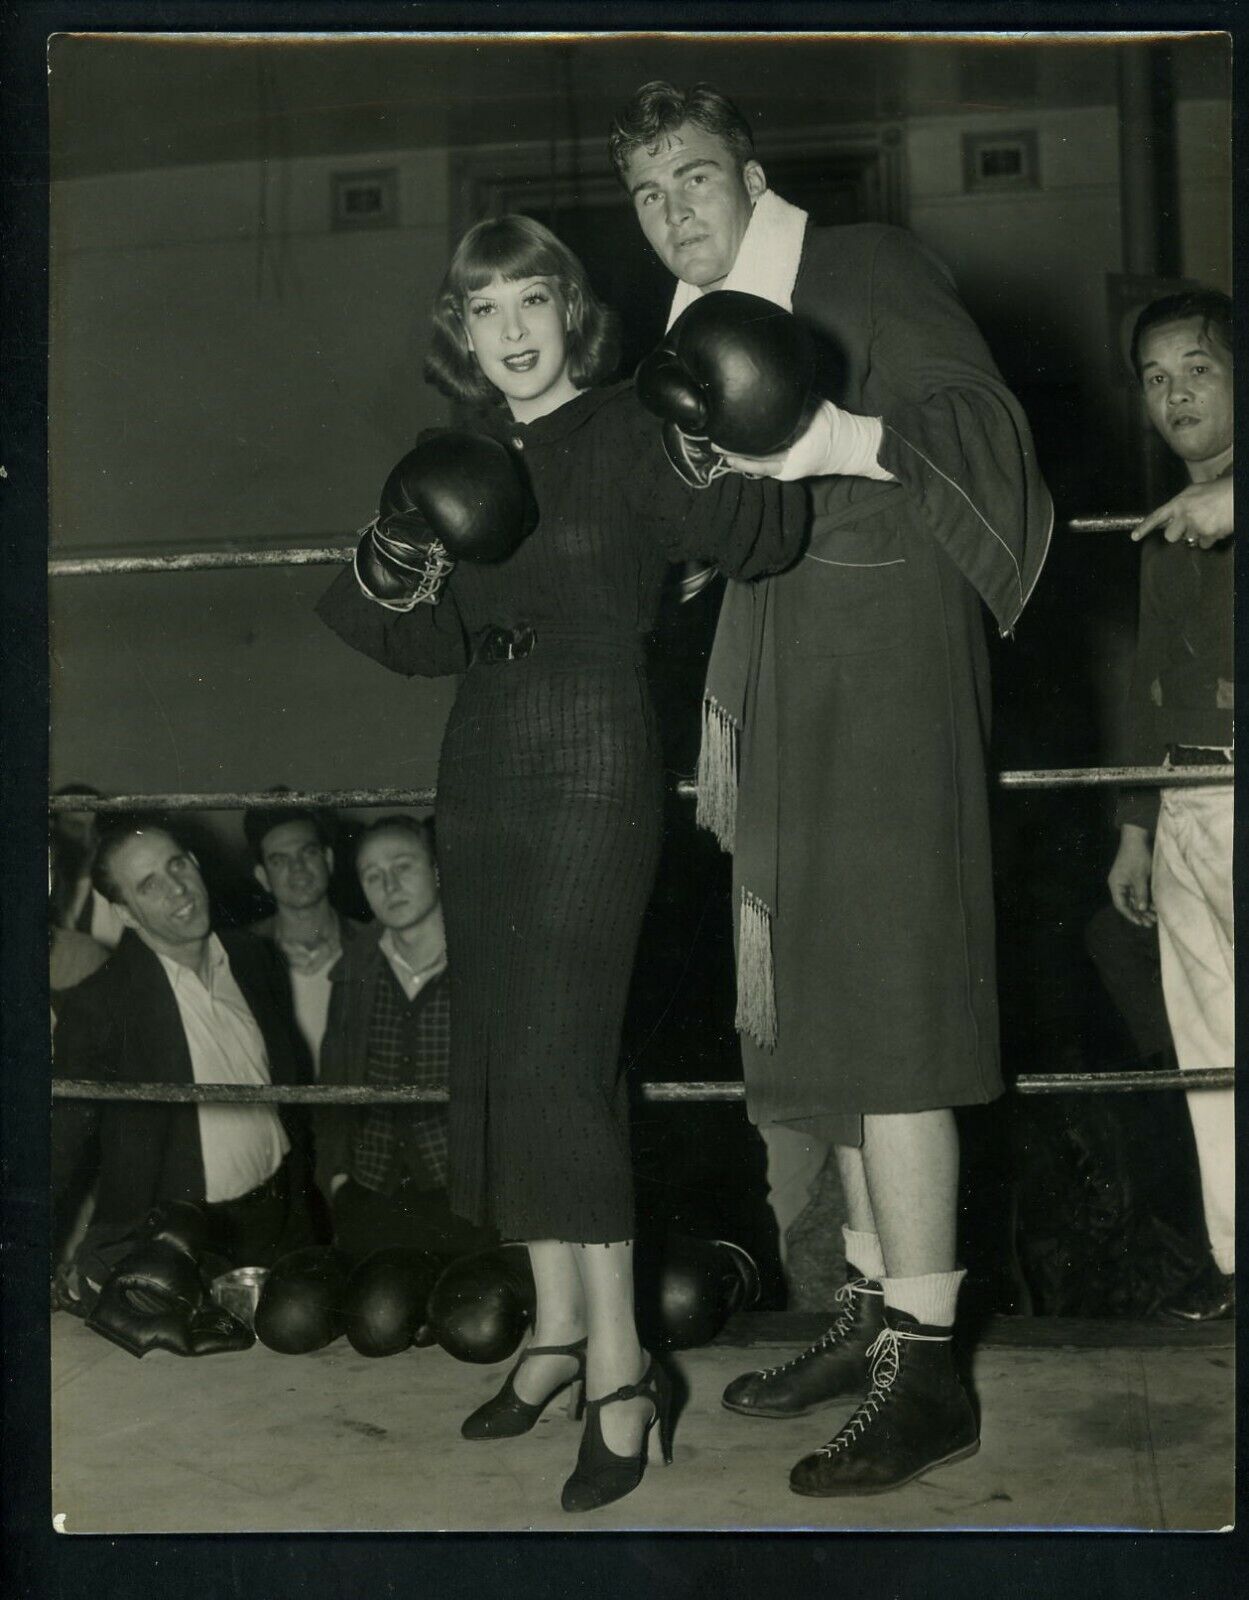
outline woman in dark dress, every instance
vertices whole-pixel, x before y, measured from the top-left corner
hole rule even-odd
[[[666,1459],[670,1446],[668,1375],[642,1351],[635,1328],[632,1271],[633,1204],[626,1095],[618,1061],[621,1024],[639,931],[658,861],[662,811],[660,746],[645,679],[644,651],[669,561],[703,555],[739,579],[779,568],[797,556],[807,517],[802,488],[726,475],[703,493],[688,489],[664,459],[656,423],[641,410],[629,385],[595,387],[615,365],[614,331],[576,259],[547,229],[523,216],[478,223],[458,246],[435,305],[428,377],[453,398],[487,403],[472,427],[503,443],[527,475],[539,513],[535,531],[503,562],[458,562],[434,597],[389,610],[347,569],[320,603],[320,616],[348,643],[401,674],[464,674],[443,740],[438,779],[439,858],[452,990],[451,1200],[456,1212],[528,1244],[536,1290],[534,1339],[498,1395],[463,1424],[467,1438],[496,1438],[528,1431],[553,1395],[584,1380],[588,1406],[581,1455],[562,1497],[566,1510],[587,1509],[627,1494],[640,1480],[649,1425],[658,1418]]]

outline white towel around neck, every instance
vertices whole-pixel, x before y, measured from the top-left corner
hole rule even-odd
[[[767,189],[759,196],[733,266],[726,278],[715,287],[757,295],[772,302],[787,311],[792,310],[792,297],[801,260],[802,248],[808,213]],[[667,327],[697,298],[707,291],[678,280],[668,320]]]

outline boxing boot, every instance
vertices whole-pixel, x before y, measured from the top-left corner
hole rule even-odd
[[[951,1328],[924,1326],[906,1312],[887,1306],[884,1326],[871,1347],[871,1390],[845,1424],[827,1444],[798,1462],[791,1472],[790,1486],[798,1494],[821,1497],[853,1496],[885,1492],[909,1482],[932,1469],[967,1458],[979,1449],[978,1428],[971,1401],[954,1367]]]
[[[862,1396],[869,1387],[868,1351],[884,1326],[883,1290],[878,1282],[855,1275],[837,1292],[838,1314],[833,1324],[817,1342],[782,1365],[743,1374],[728,1385],[723,1395],[723,1406],[743,1415],[773,1418],[801,1417],[844,1397]]]

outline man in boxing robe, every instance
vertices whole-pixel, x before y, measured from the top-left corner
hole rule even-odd
[[[941,266],[905,231],[872,223],[824,230],[770,191],[741,112],[715,90],[653,83],[638,91],[612,128],[610,154],[648,242],[678,279],[671,318],[703,294],[730,288],[791,308],[816,343],[820,405],[793,447],[765,461],[727,456],[731,468],[808,480],[815,515],[807,553],[788,573],[728,589],[709,669],[700,770],[700,814],[733,853],[738,946],[738,1009],[749,1113],[766,1138],[772,1194],[794,1190],[794,1165],[818,1176],[822,1150],[835,1150],[849,1216],[842,1312],[824,1338],[790,1364],[732,1382],[724,1404],[750,1417],[789,1417],[866,1392],[865,1402],[836,1437],[794,1466],[790,1485],[799,1493],[831,1496],[885,1490],[978,1448],[978,1427],[950,1357],[958,1287],[955,1228],[959,1157],[953,1106],[986,1102],[1001,1093],[985,755],[990,685],[982,603],[1004,635],[1011,633],[1036,583],[1049,542],[1053,509],[1035,460],[1028,425]]]

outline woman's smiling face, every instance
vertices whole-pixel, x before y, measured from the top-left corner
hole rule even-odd
[[[578,392],[567,375],[567,308],[556,280],[541,275],[509,280],[496,276],[487,285],[464,296],[463,318],[468,340],[485,378],[502,392],[516,420],[528,421],[554,410]]]

